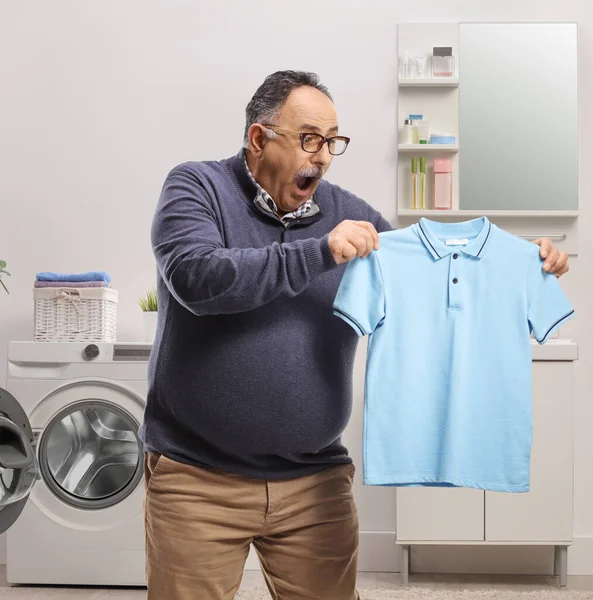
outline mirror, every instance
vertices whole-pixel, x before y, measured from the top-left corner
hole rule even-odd
[[[479,210],[577,210],[577,158],[578,154],[577,103],[577,24],[561,23],[459,23],[459,130],[460,208]]]

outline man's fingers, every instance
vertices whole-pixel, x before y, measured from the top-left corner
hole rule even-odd
[[[358,255],[358,251],[357,247],[348,242],[346,242],[342,248],[341,253],[343,258],[349,261],[353,259]]]
[[[552,273],[556,271],[556,264],[560,256],[558,249],[552,246],[551,250],[550,250],[546,259],[545,260],[543,268],[547,271]]]
[[[545,238],[539,238],[533,242],[540,246],[540,256],[544,259],[548,258],[551,251],[554,246],[549,238],[543,237]]]
[[[550,271],[550,272],[558,276],[562,275],[568,271],[568,264],[567,266],[568,258],[568,253],[564,252],[558,252],[558,258],[555,263],[554,262]]]
[[[336,227],[329,235],[329,244],[335,260],[339,263],[351,260],[357,256],[364,257],[368,256],[374,249],[378,249],[379,245],[379,239],[377,231],[371,223],[364,221],[359,221],[345,220]]]
[[[362,257],[366,256],[372,249],[372,240],[370,237],[359,230],[353,232],[349,238],[349,242],[356,247],[357,251],[357,256]]]
[[[363,227],[368,230],[371,234],[373,239],[373,248],[378,249],[380,244],[380,240],[379,235],[374,226],[370,222],[364,221],[354,221],[358,226]]]
[[[347,238],[343,237],[334,249],[334,254],[336,254],[341,260],[343,262],[351,260],[357,256],[358,251],[356,246],[349,242]]]
[[[379,241],[377,232],[369,223],[370,227],[362,226],[357,223],[354,230],[364,236],[367,241],[368,248],[365,256],[371,253],[373,250],[378,248]]]
[[[365,257],[369,255],[373,250],[375,243],[373,237],[369,231],[366,228],[358,227],[354,231],[361,237],[361,245],[363,245],[363,252],[361,256]]]
[[[364,228],[356,226],[346,234],[347,241],[355,247],[357,251],[357,256],[366,256],[373,250],[373,244],[372,237],[368,231]]]

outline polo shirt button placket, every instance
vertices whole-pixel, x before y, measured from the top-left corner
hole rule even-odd
[[[461,303],[458,273],[458,270],[461,263],[458,252],[451,255],[450,266],[449,291],[449,308],[458,309],[462,309]]]

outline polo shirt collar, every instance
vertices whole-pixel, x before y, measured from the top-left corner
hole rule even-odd
[[[459,223],[443,223],[432,221],[422,217],[416,225],[418,235],[433,257],[437,260],[451,254],[454,250],[480,259],[484,253],[491,235],[492,224],[486,216]],[[462,239],[470,237],[468,245],[447,245],[444,240],[449,239]]]

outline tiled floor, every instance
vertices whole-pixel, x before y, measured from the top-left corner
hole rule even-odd
[[[557,580],[551,577],[541,576],[514,576],[415,574],[410,576],[410,585],[440,589],[459,590],[468,589],[483,590],[498,589],[532,591],[549,590],[551,586],[557,586]],[[60,599],[83,600],[146,600],[146,590],[125,588],[110,589],[88,588],[61,588],[41,586],[37,587],[11,587],[6,583],[4,566],[0,566],[0,598],[25,598],[29,600],[56,600]],[[358,584],[359,589],[394,588],[402,584],[398,573],[365,573],[359,573]],[[569,576],[568,589],[593,591],[593,576]],[[263,585],[263,578],[260,571],[245,571],[242,583],[242,589]]]

